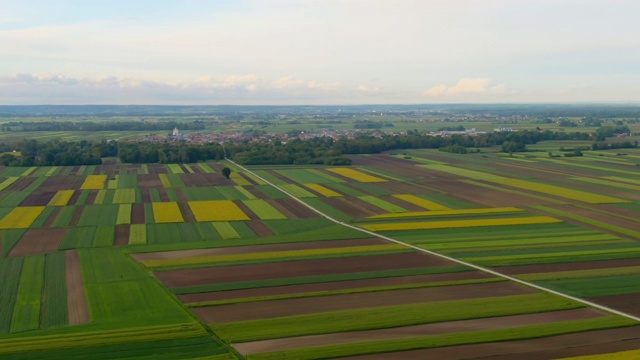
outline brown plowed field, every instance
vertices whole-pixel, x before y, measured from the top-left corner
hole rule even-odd
[[[376,238],[336,240],[305,242],[242,246],[216,248],[172,251],[132,254],[131,256],[139,261],[153,260],[174,259],[207,256],[238,254],[249,254],[254,253],[311,249],[337,248],[355,246],[377,245],[388,244],[388,242],[384,240]]]
[[[89,193],[86,199],[85,204],[89,205],[94,203],[97,196],[97,190],[89,190]]]
[[[234,282],[309,276],[361,272],[384,270],[416,268],[453,265],[454,263],[440,258],[417,252],[376,255],[351,257],[331,258],[243,265],[215,267],[215,272],[211,268],[191,269],[156,272],[155,276],[161,280],[167,287],[182,287],[218,283]]]
[[[140,188],[162,187],[162,184],[158,175],[154,174],[143,174],[137,176],[138,186]]]
[[[298,219],[298,217],[288,209],[286,208],[275,200],[267,198],[268,199],[263,199],[278,211],[284,215],[287,219]],[[265,194],[262,195],[266,198],[267,197],[263,195]]]
[[[298,218],[302,219],[311,218],[317,218],[321,216],[292,198],[288,198],[286,199],[280,199],[274,200],[279,204],[286,208]]]
[[[586,299],[593,302],[599,304],[630,314],[637,316],[640,316],[640,294],[637,293],[633,294],[617,295],[593,297]]]
[[[76,226],[78,223],[82,215],[84,208],[84,206],[76,206],[73,214],[72,217],[67,225],[67,226],[71,227],[72,226]]]
[[[158,166],[148,166],[148,170],[149,174],[156,174],[154,175],[161,174],[166,174],[168,173],[168,169],[161,165],[156,165]]]
[[[191,223],[195,223],[196,221],[195,217],[192,212],[191,209],[186,202],[177,202],[178,206],[181,212],[185,222]]]
[[[206,301],[211,301],[262,296],[268,296],[303,293],[321,291],[329,291],[361,288],[387,286],[393,286],[411,284],[424,284],[437,282],[479,279],[484,279],[490,277],[483,273],[475,271],[464,272],[426,275],[405,276],[371,279],[329,282],[323,283],[295,285],[281,286],[236,290],[222,291],[181,295],[179,297],[182,301],[188,303]]]
[[[602,317],[606,315],[595,309],[580,309],[519,315],[446,322],[367,331],[359,331],[320,335],[306,336],[251,342],[232,345],[237,350],[243,354],[252,354],[302,348],[384,340],[399,339],[403,338],[475,331],[492,330],[552,323],[564,321],[579,320]]]
[[[46,206],[56,193],[56,191],[49,191],[45,192],[38,192],[30,194],[20,205],[23,206]]]
[[[204,175],[206,174],[181,174],[180,177],[186,187],[199,187],[214,186],[210,184],[210,180]]]
[[[512,206],[549,205],[553,205],[550,202],[510,193],[497,190],[494,190],[461,182],[453,181],[455,182],[440,182],[432,185],[440,190],[444,190],[450,196],[472,203],[478,204],[484,207],[503,207]],[[544,194],[535,194],[539,196]]]
[[[80,196],[82,192],[78,190],[79,191],[74,191],[74,192],[67,205],[74,205],[77,203]]]
[[[132,205],[131,214],[131,223],[134,224],[145,224],[145,215],[144,204],[137,203],[133,203]]]
[[[271,200],[268,196],[253,186],[245,186],[244,189],[246,190],[256,197],[256,198],[264,200]]]
[[[45,192],[49,191],[68,190],[79,190],[81,186],[84,182],[85,178],[84,176],[50,176],[38,187],[38,191]]]
[[[25,233],[14,247],[9,254],[10,257],[31,255],[38,254],[52,253],[56,251],[61,243],[66,233],[66,228],[51,228],[49,229],[28,229]]]
[[[332,207],[344,213],[353,218],[359,219],[370,216],[377,215],[382,212],[375,212],[368,209],[362,206],[362,201],[358,201],[354,198],[345,199],[344,197],[333,197],[329,198],[321,198],[320,200]]]
[[[9,191],[7,192],[21,191],[28,187],[29,185],[35,181],[36,177],[21,177],[5,190]]]
[[[233,201],[250,219],[255,220],[259,220],[259,217],[241,201],[240,200],[237,200]]]
[[[150,203],[152,202],[151,198],[150,191],[151,188],[140,188],[141,196],[143,204],[144,203]]]
[[[90,315],[83,284],[80,259],[77,250],[70,250],[65,252],[66,256],[66,273],[67,295],[67,300],[69,325],[76,325],[85,324],[90,322]]]
[[[635,222],[618,217],[604,214],[591,210],[574,206],[568,205],[557,205],[551,207],[573,214],[586,217],[595,220],[604,222],[608,224],[628,229],[637,230],[640,226],[637,222]],[[608,229],[602,229],[606,231]]]
[[[207,323],[220,323],[270,318],[354,309],[389,306],[430,302],[516,295],[534,293],[531,289],[508,282],[500,282],[496,283],[490,283],[398,290],[367,293],[334,295],[304,298],[266,301],[258,303],[243,303],[208,307],[192,308],[193,312]]]
[[[169,198],[165,188],[163,187],[157,187],[156,190],[158,191],[159,197],[161,202],[168,202],[169,200]]]
[[[260,237],[264,237],[275,236],[274,232],[265,225],[259,220],[250,220],[252,221],[247,221],[246,224]]]
[[[382,354],[377,354],[339,358],[343,360],[387,360],[391,359],[404,360],[444,359],[449,360],[475,359],[500,360],[534,360],[549,359],[634,350],[640,349],[640,326],[616,329],[592,331],[527,340],[456,346],[432,349],[416,350]]]
[[[130,226],[128,225],[116,225],[114,245],[117,246],[124,246],[128,245],[129,238],[130,234]]]
[[[63,207],[55,207],[43,224],[42,226],[45,228],[51,227],[56,218],[59,214],[62,208]]]
[[[175,192],[178,199],[178,202],[182,203],[186,203],[189,201],[188,197],[182,188],[175,188],[174,191]]]
[[[539,273],[545,273],[566,271],[598,269],[605,269],[621,267],[638,266],[639,262],[637,258],[632,258],[630,259],[606,260],[596,261],[576,262],[556,263],[550,264],[528,265],[516,266],[494,267],[495,270],[508,275],[532,274]]]

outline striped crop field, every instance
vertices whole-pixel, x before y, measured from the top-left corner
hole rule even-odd
[[[286,216],[285,216],[265,201],[260,199],[254,200],[243,200],[242,202],[262,220],[267,220],[286,219]]]
[[[104,189],[105,187],[105,183],[107,179],[107,175],[88,175],[83,183],[80,188],[82,190],[93,190]]]
[[[402,213],[407,212],[407,210],[397,205],[388,202],[375,196],[370,196],[367,195],[363,196],[359,196],[358,198],[382,209],[390,213]]]
[[[249,220],[249,218],[232,200],[213,200],[211,201],[189,201],[188,204],[195,217],[196,221],[200,222],[211,221],[232,221]]]
[[[525,210],[513,207],[506,207],[504,208],[493,208],[471,209],[447,210],[415,212],[409,212],[393,214],[385,214],[368,217],[368,219],[390,219],[412,217],[431,217],[446,216],[469,215],[485,215],[492,214],[515,213],[520,213]]]
[[[280,185],[280,187],[287,192],[296,197],[301,198],[312,198],[317,197],[316,195],[295,184],[284,184]]]
[[[442,211],[451,210],[450,208],[429,200],[427,200],[417,196],[409,194],[397,194],[393,196],[399,199],[421,207],[431,211]]]
[[[492,179],[491,182],[518,188],[542,193],[555,196],[592,204],[621,203],[629,202],[630,201],[614,197],[598,194],[590,193],[583,191],[552,185],[518,179]]]
[[[156,223],[165,223],[184,222],[184,219],[180,210],[177,203],[173,202],[156,202],[152,203],[154,219]]]
[[[547,216],[530,216],[532,217],[510,218],[480,219],[459,220],[441,221],[417,222],[397,223],[362,224],[360,227],[372,231],[384,231],[407,230],[432,229],[455,228],[482,227],[498,226],[519,225],[544,224],[561,222],[563,221]]]

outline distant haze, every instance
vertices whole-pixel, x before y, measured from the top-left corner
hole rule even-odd
[[[337,104],[603,102],[640,102],[640,1],[626,0],[257,0],[176,1],[160,0],[74,0],[0,0],[0,105],[25,104]]]

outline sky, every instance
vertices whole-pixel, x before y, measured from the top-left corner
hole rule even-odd
[[[186,105],[367,104],[640,102],[640,0],[229,0],[81,0],[0,0],[0,105],[69,104],[165,104]]]

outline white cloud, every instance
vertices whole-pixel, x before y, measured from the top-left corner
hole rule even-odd
[[[506,84],[503,83],[491,86],[491,79],[487,78],[462,78],[455,85],[449,86],[442,84],[433,87],[425,91],[424,95],[432,97],[443,96],[452,96],[474,94],[500,94],[506,92]]]

